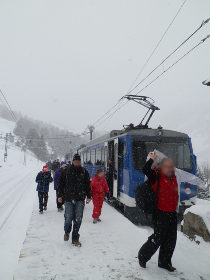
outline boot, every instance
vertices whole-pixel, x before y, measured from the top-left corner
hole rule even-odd
[[[73,239],[72,244],[77,247],[81,247],[82,245],[80,241],[78,240],[74,240]]]
[[[44,209],[45,212],[47,210],[47,206],[45,206]]]
[[[159,266],[160,268],[168,270],[169,272],[173,272],[177,269],[171,265],[164,265],[158,264],[158,268]]]
[[[139,263],[140,267],[145,268],[146,268],[146,262],[139,260]]]
[[[69,235],[70,234],[66,233],[64,235],[64,241],[68,241],[69,239]]]

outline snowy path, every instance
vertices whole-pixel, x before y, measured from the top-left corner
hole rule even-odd
[[[30,186],[34,185],[34,174],[28,169],[25,168],[21,169],[10,167],[3,170],[2,168],[0,171],[1,174],[0,185],[0,254],[0,271],[2,279],[6,280],[10,280],[13,278],[14,270],[18,263],[18,259],[19,255],[25,236],[32,212],[34,192],[33,188]],[[3,171],[3,175],[1,172]]]
[[[70,242],[64,244],[63,237],[63,214],[57,212],[55,206],[55,195],[53,191],[50,194],[49,210],[43,215],[38,215],[38,203],[36,203],[18,266],[13,280],[50,280],[54,279],[58,280],[91,280],[114,279],[124,280],[125,279],[143,280],[162,279],[169,280],[178,279],[183,280],[187,279],[192,280],[210,280],[210,268],[209,264],[210,254],[210,245],[202,241],[200,245],[190,241],[179,232],[178,242],[173,262],[178,269],[179,273],[169,273],[162,270],[157,267],[157,253],[152,259],[145,270],[139,268],[137,260],[137,253],[139,248],[146,239],[152,229],[136,227],[114,209],[105,204],[103,210],[102,223],[93,225],[91,218],[92,204],[87,206],[85,210],[83,224],[80,232],[81,236],[82,248],[77,248],[73,247]]]

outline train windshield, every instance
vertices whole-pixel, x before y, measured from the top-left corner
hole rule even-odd
[[[188,143],[165,143],[149,142],[135,141],[134,139],[133,144],[133,153],[134,167],[137,169],[141,169],[144,165],[146,161],[148,153],[153,150],[156,149],[163,153],[168,157],[172,158],[176,167],[182,169],[186,171],[191,171],[192,167],[192,159],[190,150],[189,145]]]

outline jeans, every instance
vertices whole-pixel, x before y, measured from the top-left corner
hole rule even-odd
[[[170,213],[168,212],[158,211],[155,222],[154,227],[154,233],[149,237],[147,242],[142,246],[139,252],[139,260],[146,262],[150,260],[150,259],[156,251],[160,248],[159,253],[159,257],[158,264],[162,266],[171,266],[171,261],[174,250],[176,245],[177,235],[177,213],[175,212]]]
[[[47,207],[48,197],[48,193],[44,192],[40,192],[39,190],[38,194],[39,200],[39,207],[40,211],[43,211],[43,207]]]
[[[65,219],[64,226],[64,230],[66,234],[69,234],[71,232],[72,226],[72,222],[73,224],[72,241],[78,241],[79,239],[79,230],[82,222],[83,214],[85,203],[84,201],[76,201],[72,200],[71,202],[65,202],[65,206],[64,219]]]

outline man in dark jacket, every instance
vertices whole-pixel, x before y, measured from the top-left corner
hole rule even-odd
[[[64,199],[65,203],[65,212],[64,216],[65,220],[64,227],[65,234],[64,235],[64,241],[68,241],[69,237],[72,227],[72,223],[73,221],[72,244],[76,246],[81,246],[79,239],[79,230],[82,222],[83,214],[85,204],[85,200],[87,197],[86,203],[89,203],[91,198],[90,184],[90,180],[89,175],[86,169],[81,166],[81,159],[79,154],[75,154],[73,159],[73,163],[67,169],[63,171],[60,177],[58,185],[58,202],[61,203]]]
[[[160,163],[158,170],[152,169],[153,162],[156,158],[155,152],[151,152],[149,155],[150,157],[143,169],[144,173],[148,178],[154,191],[156,191],[159,180],[159,189],[157,197],[157,210],[155,214],[154,229],[154,233],[149,237],[147,242],[140,249],[138,257],[140,266],[146,269],[146,263],[150,260],[153,255],[158,249],[160,246],[159,255],[158,266],[172,272],[176,269],[172,265],[171,259],[176,245],[177,235],[177,215],[176,211],[178,203],[178,185],[177,180],[175,174],[175,170],[174,165],[172,160],[168,158],[163,159]],[[159,175],[159,179],[157,179]]]
[[[42,171],[39,172],[36,178],[37,188],[39,200],[39,210],[40,214],[43,214],[43,208],[46,212],[47,208],[48,196],[49,189],[49,185],[53,180],[53,178],[51,176],[51,172],[48,171],[48,166],[46,165],[44,165]]]

